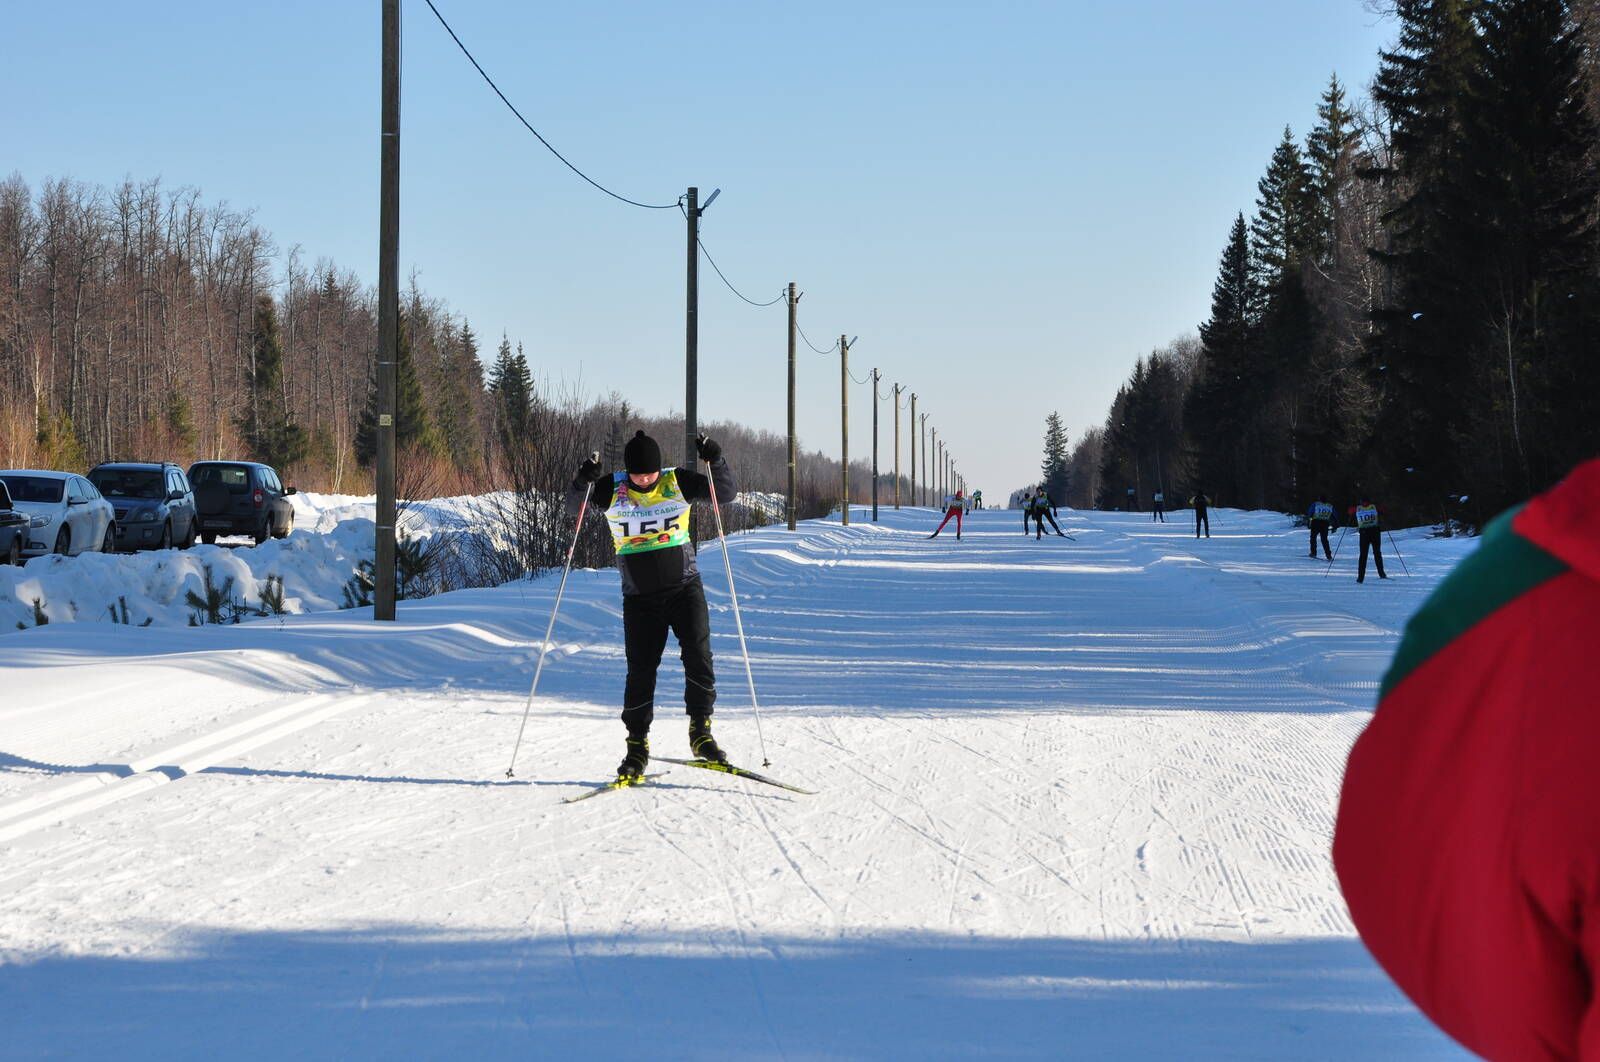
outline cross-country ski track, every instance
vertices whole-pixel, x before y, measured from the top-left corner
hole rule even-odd
[[[624,667],[616,571],[574,572],[513,778],[505,773],[558,577],[401,603],[397,624],[372,624],[369,611],[326,612],[203,629],[61,624],[0,636],[0,1010],[4,1058],[382,1057],[1409,1059],[1464,1057],[1390,985],[1356,939],[1327,857],[1341,770],[1407,617],[1473,543],[1400,533],[1388,580],[1356,585],[1353,535],[1329,575],[1283,515],[1216,511],[1210,540],[1195,540],[1190,516],[1061,511],[1071,540],[1023,536],[1019,512],[978,512],[930,542],[930,510],[883,511],[730,539],[771,767],[763,768],[717,544],[701,547],[718,670],[717,737],[738,763],[813,790],[810,797],[679,765],[653,784],[563,806],[562,800],[610,779],[624,748],[618,711]],[[658,686],[654,752],[687,756],[681,668],[670,643]]]

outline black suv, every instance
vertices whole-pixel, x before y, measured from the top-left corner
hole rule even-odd
[[[115,546],[120,550],[183,548],[192,546],[199,531],[195,498],[184,472],[175,464],[154,462],[115,462],[98,465],[86,476],[113,506],[115,514]]]
[[[294,510],[287,497],[297,492],[293,487],[285,488],[275,470],[265,464],[231,461],[201,461],[189,467],[188,477],[193,486],[199,517],[200,535],[203,542],[211,545],[219,535],[249,535],[259,546],[270,537],[285,538],[293,527]]]

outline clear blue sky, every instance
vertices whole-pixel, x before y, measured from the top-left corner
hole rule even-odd
[[[1218,257],[1233,214],[1254,204],[1255,183],[1286,123],[1303,136],[1331,71],[1361,91],[1394,29],[1353,0],[1125,0],[1121,2],[864,3],[537,4],[507,0],[434,0],[509,96],[558,148],[602,182],[633,198],[670,203],[690,184],[724,192],[705,217],[702,240],[733,282],[764,301],[792,279],[802,286],[801,324],[818,345],[859,333],[851,364],[913,387],[972,483],[997,497],[1036,478],[1045,414],[1059,408],[1074,438],[1098,421],[1137,356],[1195,327],[1205,315]],[[278,242],[376,278],[379,2],[170,0],[153,6],[91,0],[74,4],[8,5],[0,59],[0,170],[105,183],[153,176],[253,210]],[[652,413],[682,408],[684,226],[679,213],[624,207],[584,185],[520,128],[460,55],[421,0],[405,0],[401,269],[471,320],[490,354],[502,331],[522,341],[541,375],[623,395]],[[702,269],[700,415],[784,430],[784,309],[747,307]],[[801,443],[838,452],[838,361],[801,350]],[[852,454],[871,452],[869,389],[852,387]],[[888,403],[883,403],[883,467],[891,464]]]

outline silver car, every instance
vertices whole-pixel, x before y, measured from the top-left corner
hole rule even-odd
[[[52,553],[73,555],[92,550],[111,552],[116,548],[113,507],[85,477],[69,473],[38,470],[0,470],[0,480],[7,485],[15,510],[29,515],[30,525],[22,553],[29,557]]]

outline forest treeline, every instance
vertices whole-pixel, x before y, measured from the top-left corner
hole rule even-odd
[[[309,261],[297,245],[283,252],[247,211],[204,201],[198,190],[129,179],[110,189],[68,179],[46,179],[35,189],[17,174],[0,183],[0,467],[47,467],[81,472],[104,460],[258,459],[277,465],[301,489],[363,494],[372,491],[376,296],[359,275],[326,259]],[[445,301],[421,291],[414,280],[403,293],[396,439],[403,453],[401,494],[477,493],[518,484],[528,489],[562,489],[578,459],[625,427],[644,427],[657,434],[670,458],[683,434],[682,417],[644,416],[618,396],[588,397],[550,380],[517,342],[502,336],[490,346]],[[786,492],[786,443],[783,436],[726,422],[717,424],[746,490]],[[836,508],[840,492],[839,460],[805,450],[798,463],[800,511],[810,517]],[[852,500],[870,500],[870,463],[852,460]],[[892,497],[890,441],[885,434],[882,500]]]
[[[1159,486],[1173,499],[1202,488],[1223,505],[1300,511],[1317,491],[1348,499],[1358,485],[1405,519],[1481,521],[1560,478],[1579,461],[1600,452],[1600,244],[1596,116],[1600,93],[1600,2],[1592,0],[1400,0],[1379,5],[1399,26],[1365,98],[1354,101],[1335,76],[1321,97],[1316,124],[1302,140],[1286,128],[1259,181],[1252,212],[1231,219],[1207,318],[1199,332],[1139,359],[1100,427],[1087,431],[1070,453],[1069,501],[1078,506],[1121,507],[1131,486],[1144,506]]]

